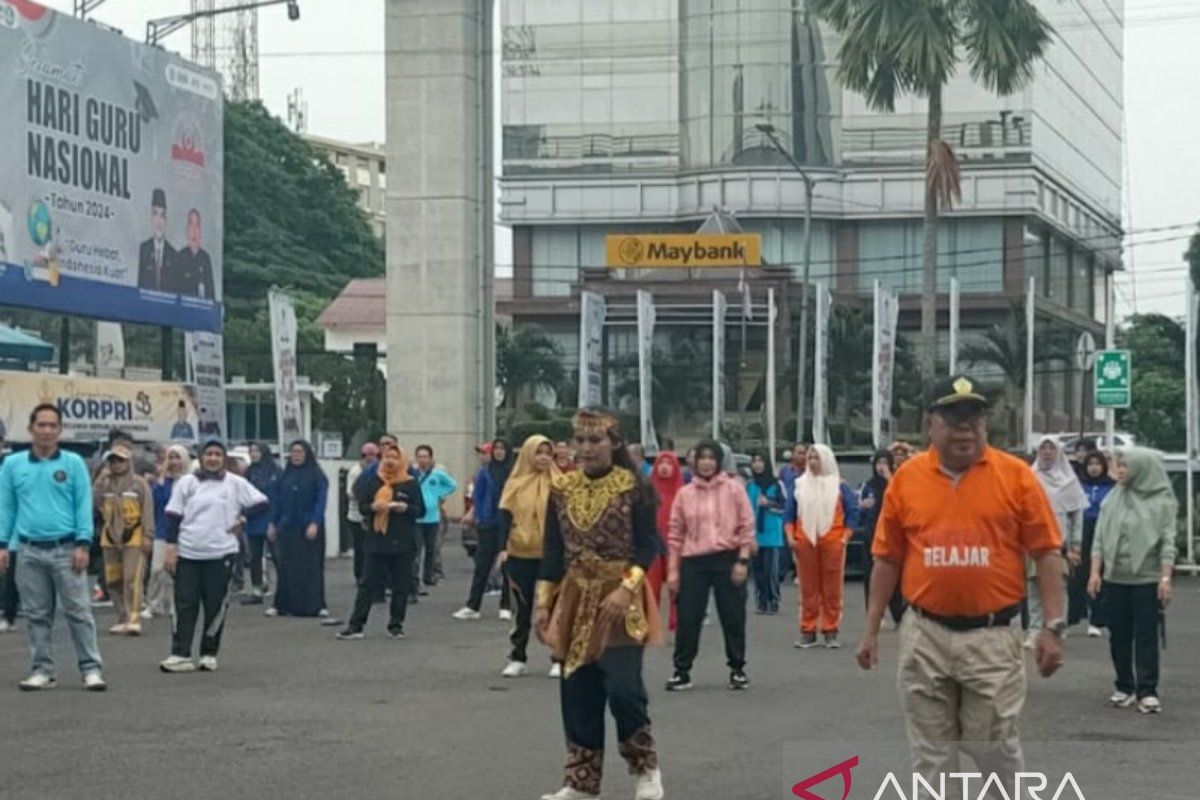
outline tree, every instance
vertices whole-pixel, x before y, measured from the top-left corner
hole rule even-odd
[[[1138,314],[1130,317],[1120,336],[1123,346],[1130,350],[1132,371],[1131,388],[1133,403],[1130,409],[1118,410],[1118,422],[1121,427],[1136,435],[1140,443],[1171,451],[1183,451],[1186,446],[1186,418],[1178,410],[1185,407],[1185,386],[1182,368],[1185,350],[1185,333],[1179,322],[1160,314]]]
[[[943,89],[957,69],[959,52],[966,58],[972,78],[1002,96],[1013,94],[1032,79],[1034,63],[1044,54],[1054,30],[1030,0],[811,0],[808,7],[843,36],[838,75],[844,86],[863,94],[873,110],[893,112],[898,95],[911,93],[928,98],[921,338],[921,377],[928,383],[934,378],[936,350],[937,235],[939,211],[959,195],[959,166],[950,145],[941,138]]]
[[[959,360],[968,365],[987,364],[999,369],[1005,375],[1002,402],[1006,419],[1006,430],[1010,444],[1018,441],[1018,412],[1023,406],[1023,395],[1026,385],[1026,347],[1027,341],[1026,312],[1021,304],[1013,304],[1004,320],[990,326],[982,333],[967,339],[960,346]],[[1034,365],[1073,358],[1072,334],[1065,329],[1052,327],[1046,330],[1038,330],[1035,340]]]
[[[558,344],[538,325],[525,325],[512,330],[498,329],[496,343],[496,382],[504,391],[505,408],[516,410],[522,395],[536,392],[540,389],[557,392],[564,382],[565,374],[562,364],[562,351]]]
[[[651,354],[651,394],[652,412],[656,431],[661,438],[674,435],[674,424],[710,412],[712,407],[712,374],[711,351],[706,347],[702,347],[687,331],[676,329],[669,332],[665,346],[660,342],[655,345]],[[636,352],[613,359],[612,367],[617,377],[615,387],[617,403],[637,408],[639,394],[638,361]]]

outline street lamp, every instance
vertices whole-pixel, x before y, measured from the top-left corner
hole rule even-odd
[[[297,21],[300,17],[299,0],[253,0],[239,5],[210,9],[155,19],[147,20],[146,43],[150,45],[157,45],[163,39],[196,20],[244,10],[251,10],[286,3],[289,21]]]
[[[808,290],[811,269],[812,213],[814,190],[817,183],[837,181],[837,178],[814,178],[800,165],[778,139],[778,132],[774,125],[767,123],[757,123],[755,128],[767,137],[774,147],[788,162],[803,180],[805,189],[803,275],[801,287],[800,334],[800,346],[797,390],[798,396],[797,440],[802,440],[807,408],[807,393],[806,380],[808,335]]]

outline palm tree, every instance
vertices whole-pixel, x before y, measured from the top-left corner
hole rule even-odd
[[[564,382],[565,373],[562,364],[562,351],[558,344],[546,334],[540,326],[526,325],[512,330],[498,329],[496,344],[496,372],[497,384],[503,388],[505,405],[508,409],[516,409],[521,395],[543,389],[557,391]]]
[[[1005,319],[990,326],[981,333],[967,339],[960,345],[959,360],[966,365],[988,364],[998,369],[1004,374],[1003,404],[1005,409],[1007,431],[1011,444],[1018,431],[1017,418],[1018,409],[1022,406],[1027,377],[1026,372],[1026,312],[1022,305],[1014,303]],[[1062,327],[1037,332],[1034,354],[1034,365],[1055,361],[1070,360],[1073,356],[1073,334]]]
[[[809,0],[810,9],[844,37],[839,53],[839,78],[846,87],[861,93],[874,110],[893,112],[898,95],[911,93],[928,98],[921,332],[921,375],[926,384],[934,378],[936,351],[937,234],[939,207],[947,207],[960,195],[958,162],[949,144],[941,138],[943,89],[956,70],[959,51],[966,57],[972,78],[1003,97],[1021,89],[1033,77],[1033,65],[1044,54],[1054,31],[1032,0]]]

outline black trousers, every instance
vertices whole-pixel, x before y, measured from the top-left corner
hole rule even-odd
[[[15,621],[19,605],[19,597],[16,582],[16,570],[19,553],[10,551],[7,571],[0,578],[0,616],[11,625]]]
[[[260,592],[264,589],[264,569],[266,546],[267,541],[265,536],[247,536],[249,555],[249,563],[251,578],[251,584],[254,589]]]
[[[599,793],[605,742],[605,710],[606,704],[616,723],[620,752],[633,774],[641,774],[658,766],[648,715],[648,699],[642,672],[644,649],[638,645],[607,648],[598,661],[580,667],[560,683],[561,707],[568,753],[565,784],[582,792]]]
[[[506,561],[507,585],[515,611],[515,621],[510,637],[512,647],[509,660],[523,663],[527,662],[527,646],[530,638],[532,613],[535,600],[535,591],[538,573],[540,568],[540,559],[519,558],[510,556]]]
[[[1080,566],[1073,569],[1068,584],[1068,623],[1073,626],[1086,617],[1090,624],[1099,627],[1105,627],[1102,611],[1102,594],[1093,599],[1087,595],[1086,588],[1090,570],[1091,556],[1097,519],[1084,519]]]
[[[190,658],[197,621],[203,611],[203,626],[201,634],[200,656],[217,656],[227,613],[229,590],[236,554],[221,559],[205,560],[178,559],[174,585],[175,608],[172,637],[172,655]]]
[[[701,629],[710,593],[715,596],[717,611],[724,637],[727,662],[730,669],[741,669],[745,666],[747,588],[745,583],[735,587],[731,573],[737,559],[736,550],[681,559],[680,582],[677,604],[678,623],[674,654],[674,665],[677,672],[689,673],[698,651]]]
[[[488,579],[494,565],[499,552],[499,531],[497,527],[489,525],[477,525],[478,541],[474,557],[474,568],[467,606],[475,611],[479,611]]]
[[[440,523],[417,524],[417,562],[424,569],[414,569],[411,581],[411,590],[413,594],[417,594],[419,582],[423,582],[426,586],[436,585],[436,565],[438,530]]]
[[[889,601],[888,607],[894,623],[899,625],[908,605],[900,591],[898,584]],[[866,605],[869,609],[870,602],[870,584],[873,571],[874,560],[870,553],[868,544],[868,550],[865,556],[863,582]]]
[[[416,554],[415,548],[395,553],[367,552],[365,558],[362,583],[358,586],[353,612],[348,624],[350,628],[361,631],[366,625],[374,598],[387,588],[391,589],[388,630],[402,629],[405,621],[414,561]]]
[[[1103,584],[1106,620],[1110,635],[1110,651],[1116,675],[1116,689],[1139,697],[1156,696],[1159,677],[1158,624],[1159,604],[1156,584],[1126,585],[1107,582]]]
[[[366,530],[365,523],[360,523],[350,522],[353,552],[353,572],[356,584],[361,583],[362,579],[365,554],[364,550],[366,534]]]

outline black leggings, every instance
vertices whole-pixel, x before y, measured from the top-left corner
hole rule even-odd
[[[173,620],[172,655],[190,658],[196,625],[202,609],[204,619],[200,647],[200,656],[216,656],[219,650],[228,604],[228,592],[236,554],[213,560],[193,560],[179,557],[174,582],[175,596],[175,612]]]
[[[267,540],[265,536],[247,536],[248,544],[251,579],[251,584],[254,589],[262,591],[264,587],[264,560]]]
[[[510,594],[511,601],[515,608],[515,621],[510,637],[512,647],[509,660],[523,663],[527,662],[527,647],[531,630],[531,620],[537,579],[540,566],[540,559],[528,559],[509,556],[505,563],[507,578],[507,590]]]
[[[1156,584],[1125,585],[1106,582],[1102,585],[1106,618],[1110,634],[1110,651],[1116,675],[1115,685],[1118,690],[1141,698],[1157,695],[1159,675],[1159,603]]]
[[[390,553],[366,552],[363,579],[357,590],[353,612],[348,624],[351,629],[361,631],[367,622],[372,604],[376,597],[382,595],[386,587],[391,589],[388,630],[402,630],[406,616],[410,583],[416,553],[413,548],[402,552]]]
[[[19,597],[16,582],[16,573],[18,553],[10,551],[7,571],[0,578],[0,616],[11,625],[15,622],[19,604]]]
[[[677,600],[678,625],[674,653],[674,665],[677,672],[690,674],[699,646],[701,628],[711,592],[715,597],[719,621],[724,635],[727,664],[731,670],[740,670],[745,666],[746,643],[746,607],[748,592],[745,583],[734,585],[731,572],[737,561],[737,551],[727,551],[681,559],[680,582]]]

